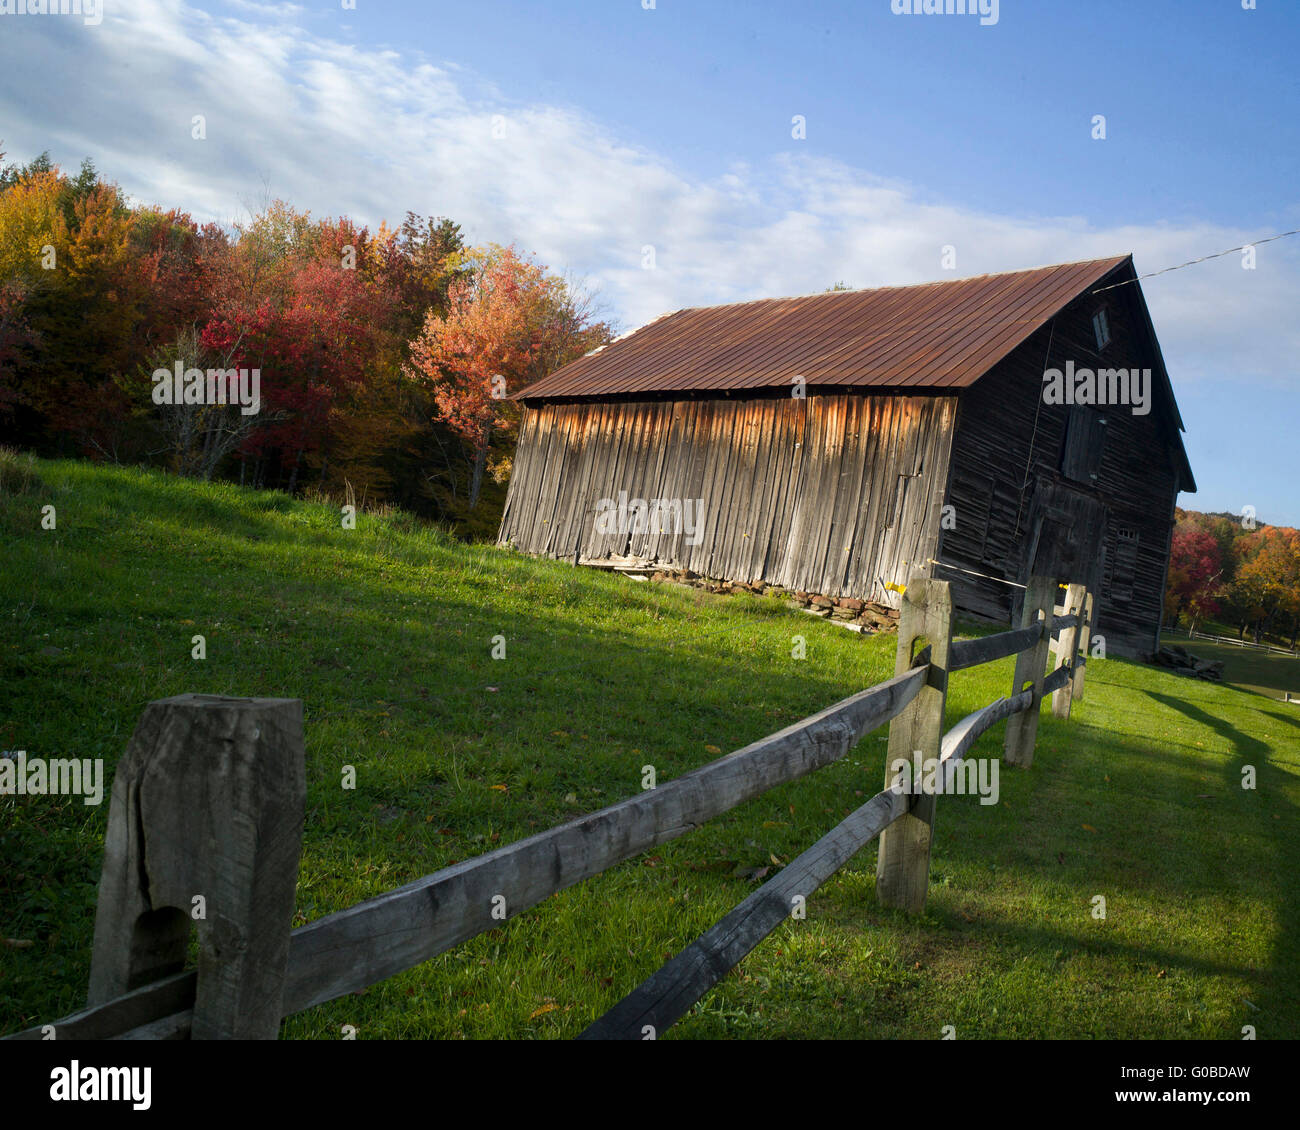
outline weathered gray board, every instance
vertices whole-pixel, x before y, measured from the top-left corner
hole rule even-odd
[[[556,403],[526,409],[499,538],[525,552],[569,559],[577,548],[585,560],[627,556],[737,581],[756,581],[834,596],[857,596],[898,606],[898,596],[879,582],[903,583],[915,565],[935,556],[956,404],[954,397],[810,393],[805,400],[788,397]],[[597,510],[603,499],[617,503],[624,491],[628,500],[700,500],[695,539],[673,515],[639,529],[597,531]]]

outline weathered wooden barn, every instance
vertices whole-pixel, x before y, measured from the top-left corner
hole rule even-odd
[[[1099,589],[1096,629],[1120,655],[1153,650],[1157,637],[1177,493],[1196,489],[1181,438],[1183,427],[1131,255],[938,283],[757,301],[678,311],[552,373],[516,395],[525,408],[499,541],[541,555],[656,562],[731,581],[761,581],[807,592],[898,603],[888,583],[902,584],[917,566],[952,582],[958,608],[1003,622],[1013,615],[1030,569],[1045,566],[1064,580],[1091,580]]]

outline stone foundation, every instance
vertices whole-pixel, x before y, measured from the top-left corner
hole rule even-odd
[[[889,632],[897,630],[899,611],[884,605],[852,597],[833,597],[801,591],[794,591],[760,582],[737,582],[705,577],[688,570],[676,570],[659,567],[645,572],[652,581],[683,584],[718,594],[746,593],[783,598],[819,617],[836,621],[865,632]]]

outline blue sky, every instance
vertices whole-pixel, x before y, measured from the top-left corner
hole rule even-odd
[[[820,3],[640,1],[435,3],[265,4],[248,1],[106,0],[99,25],[66,16],[0,16],[0,135],[12,161],[46,150],[67,167],[88,155],[131,195],[228,224],[277,195],[316,213],[398,221],[407,210],[453,217],[475,241],[513,242],[594,285],[623,329],[684,306],[820,290],[840,279],[858,287],[910,283],[1133,251],[1143,274],[1300,225],[1300,4],[1293,0],[1146,0],[1000,0],[997,23],[982,27],[978,16],[894,15],[890,0]],[[1252,504],[1264,520],[1300,526],[1295,450],[1300,431],[1300,236],[1259,247],[1255,271],[1232,255],[1143,283],[1187,427],[1186,444],[1201,490],[1183,505],[1232,512]],[[956,247],[956,272],[940,269],[942,246]],[[1106,115],[1106,140],[1091,137],[1096,114]],[[655,247],[655,270],[641,269],[645,246]],[[791,137],[793,116],[805,118],[806,138]],[[202,114],[207,137],[192,138],[192,119]]]

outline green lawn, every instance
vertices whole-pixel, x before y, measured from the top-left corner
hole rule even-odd
[[[406,516],[360,517],[356,531],[342,530],[337,511],[275,495],[75,462],[41,462],[29,477],[0,457],[1,747],[40,756],[105,757],[110,773],[147,701],[183,692],[302,697],[306,710],[308,806],[296,919],[299,924],[638,791],[643,764],[655,764],[661,783],[892,674],[893,640],[861,638],[769,599],[723,597],[460,544]],[[960,1038],[1229,1038],[1251,1023],[1263,1039],[1300,1037],[1300,835],[1300,709],[1119,660],[1092,661],[1084,700],[1068,723],[1043,715],[1034,767],[1004,773],[997,807],[967,796],[940,799],[928,913],[915,919],[877,906],[872,845],[808,901],[808,919],[784,924],[667,1036],[935,1038],[950,1024]],[[756,800],[691,834],[563,893],[470,943],[371,989],[287,1020],[285,1037],[335,1039],[347,1023],[363,1038],[571,1037],[753,890],[749,871],[791,859],[884,783],[883,731],[838,764]],[[95,809],[71,798],[0,798],[0,937],[34,944],[20,949],[0,942],[0,1033],[59,1017],[83,1004],[107,803]],[[953,676],[949,699],[952,721],[1011,689],[1011,660]],[[1002,727],[995,728],[971,756],[998,756]],[[342,765],[358,766],[356,790],[340,788]],[[206,635],[207,660],[190,659],[193,634]],[[39,528],[43,505],[57,507],[57,529]],[[807,659],[791,659],[793,636],[807,637]],[[1255,766],[1258,788],[1240,788],[1244,765]],[[495,635],[506,636],[506,659],[490,657]],[[1092,917],[1094,895],[1106,896],[1107,918]]]

